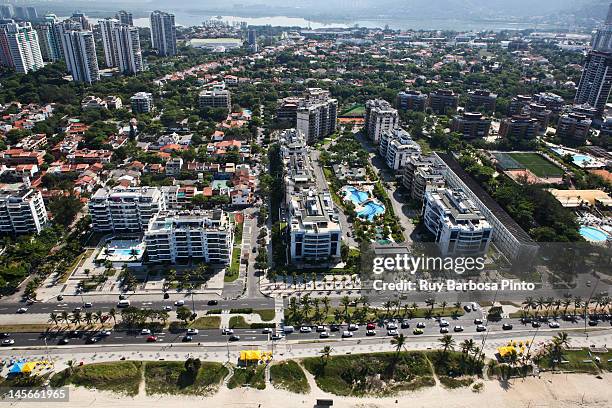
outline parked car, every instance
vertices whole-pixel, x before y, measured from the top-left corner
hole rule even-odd
[[[439,326],[442,327],[447,327],[449,326],[449,322],[443,319],[441,321],[440,319]]]
[[[366,336],[374,336],[376,335],[376,331],[374,330],[367,330],[366,332]]]
[[[164,307],[164,311],[170,311],[172,310],[172,306],[167,305],[165,306]]]
[[[463,326],[457,325],[459,326],[455,326],[453,330],[455,331],[453,332],[463,332],[464,330]]]
[[[331,324],[333,325],[330,325],[330,331],[335,332],[340,330],[340,326],[335,324]]]
[[[537,328],[541,327],[541,323],[537,321],[532,321],[532,326],[533,328]]]
[[[474,319],[474,321],[473,321],[475,325],[481,325],[483,324],[483,320],[481,319]]]
[[[349,324],[348,329],[350,331],[357,331],[359,328],[358,324],[357,324],[351,323],[353,324]]]
[[[183,306],[185,302],[183,301],[185,300],[178,300],[174,302],[174,305],[177,306]]]
[[[233,341],[238,341],[240,340],[240,336],[238,335],[232,335],[229,337],[229,341],[235,342]]]
[[[110,336],[112,332],[110,331],[112,330],[103,330],[99,332],[99,335],[102,336],[106,337]]]
[[[398,331],[396,330],[398,329],[391,329],[387,331],[387,335],[390,336],[394,336],[394,337],[399,335]]]
[[[440,333],[442,334],[446,334],[450,332],[449,331],[448,327],[441,327],[440,329]]]
[[[589,326],[597,326],[599,322],[596,320],[589,320],[588,323]]]
[[[151,335],[151,331],[152,330],[144,328],[146,329],[142,329],[140,333],[142,335]]]
[[[406,320],[403,320],[401,323],[401,328],[404,329],[408,328],[410,327],[410,323]]]
[[[158,336],[150,335],[152,336],[148,336],[146,340],[148,342],[156,342],[158,338],[156,337]]]
[[[352,332],[347,330],[348,331],[343,331],[342,336],[344,338],[348,338],[353,337],[353,333]]]
[[[414,335],[419,335],[423,334],[423,330],[419,329],[414,329],[413,332]]]
[[[303,326],[301,327],[300,328],[300,333],[308,333],[312,332],[312,328],[308,326]]]
[[[229,328],[225,328],[223,329],[222,330],[222,335],[232,335],[234,333],[233,329]]]
[[[395,323],[388,323],[387,326],[387,330],[397,330],[398,327],[397,326]]]
[[[190,335],[197,335],[199,332],[199,330],[195,328],[190,328],[187,330],[187,334]]]
[[[193,339],[193,337],[189,335],[185,335],[182,340],[184,342],[191,342]]]
[[[560,324],[559,323],[555,321],[552,321],[548,323],[549,328],[559,328],[560,326]]]
[[[478,332],[482,332],[487,330],[486,326],[480,324],[476,326],[476,331]]]
[[[211,306],[218,305],[218,301],[216,300],[209,300],[207,303],[207,305]]]
[[[316,331],[319,332],[326,332],[327,330],[325,326],[321,325],[320,325],[316,327]]]
[[[0,333],[0,338],[6,338],[10,337],[10,333],[4,332],[6,333]]]
[[[504,323],[502,326],[502,329],[505,330],[511,330],[513,327],[513,325],[508,323]]]
[[[367,323],[366,328],[366,330],[374,330],[376,327],[377,326],[373,323]]]
[[[90,302],[86,302],[85,304],[84,302],[84,307],[87,308],[92,308],[93,306],[94,305]]]
[[[425,323],[421,322],[418,322],[416,326],[419,329],[424,329],[426,327]]]
[[[329,338],[330,336],[328,332],[326,331],[322,331],[324,332],[320,332],[319,337],[322,338]]]

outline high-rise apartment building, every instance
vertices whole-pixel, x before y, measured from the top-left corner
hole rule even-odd
[[[471,139],[474,138],[482,138],[488,136],[491,125],[491,120],[487,118],[482,114],[478,112],[465,112],[461,115],[456,115],[451,122],[451,132],[456,132],[461,134],[465,138]]]
[[[394,170],[398,170],[405,165],[411,155],[420,154],[421,149],[418,143],[414,141],[406,131],[400,128],[397,128],[389,130],[384,130],[381,134],[379,145],[379,152],[381,156],[385,161],[388,167]]]
[[[592,48],[594,51],[605,52],[612,52],[612,4],[610,4],[608,11],[607,17],[604,25],[598,28],[592,40]]]
[[[397,100],[397,106],[399,110],[423,112],[427,105],[428,96],[424,94],[419,91],[406,89],[406,90],[398,93]]]
[[[584,143],[588,137],[591,124],[592,121],[584,115],[572,112],[561,115],[559,118],[556,131],[556,136],[564,140],[570,140],[579,143]]]
[[[221,210],[206,211],[197,210],[193,211],[163,211],[153,217],[149,224],[144,236],[149,261],[153,263],[186,263],[192,260],[199,260],[209,263],[227,265],[231,263],[233,244],[233,227],[228,214]]]
[[[468,98],[465,109],[470,112],[484,112],[491,113],[495,112],[497,95],[487,90],[474,90],[469,92],[468,93]]]
[[[374,100],[370,100],[366,102],[365,123],[366,135],[376,144],[378,144],[383,131],[388,130],[392,130],[398,127],[399,121],[398,111],[392,107],[390,103],[385,100],[379,99]]]
[[[176,55],[176,39],[175,16],[171,14],[156,10],[150,14],[151,32],[152,47],[157,50],[160,56],[172,56]]]
[[[108,67],[114,67],[118,66],[118,46],[115,40],[113,33],[116,27],[120,24],[118,19],[107,18],[99,21],[100,32],[101,34],[105,60],[105,65]]]
[[[586,58],[583,70],[574,101],[578,105],[587,104],[595,108],[600,116],[604,110],[609,97],[612,86],[612,52],[590,51]]]
[[[154,107],[154,102],[152,94],[147,92],[138,92],[130,98],[132,113],[148,113],[152,111]]]
[[[216,85],[211,89],[205,89],[199,93],[198,103],[200,108],[204,108],[208,107],[213,108],[223,108],[231,111],[232,104],[231,101],[231,92],[222,85]]]
[[[63,59],[62,47],[61,44],[60,33],[57,27],[57,17],[53,14],[49,14],[44,17],[44,22],[38,23],[35,27],[38,34],[41,53],[44,60],[52,62],[58,61]]]
[[[59,25],[59,31],[61,35],[62,49],[68,70],[72,76],[74,81],[79,82],[91,83],[99,81],[100,77],[95,44],[94,36],[91,31],[74,29],[74,24],[69,22],[65,22]]]
[[[501,137],[517,140],[534,140],[539,130],[539,123],[537,119],[524,115],[516,115],[512,117],[504,119],[501,123],[499,133]]]
[[[458,96],[451,90],[441,89],[430,93],[429,98],[429,105],[434,114],[441,115],[445,115],[452,112],[456,111],[458,103]]]
[[[116,13],[116,19],[122,24],[126,24],[130,26],[133,26],[133,16],[131,12],[128,12],[124,10],[121,10]]]
[[[118,24],[114,29],[112,33],[113,41],[116,45],[117,49],[117,65],[121,73],[129,75],[144,71],[144,64],[140,42],[139,31],[137,27],[124,24]]]
[[[312,143],[329,135],[336,131],[337,113],[337,99],[328,99],[317,101],[310,101],[297,109],[296,128],[304,133],[308,143]]]
[[[0,234],[6,234],[17,235],[35,233],[40,233],[47,223],[47,212],[43,200],[42,195],[39,191],[24,187],[17,190],[0,190]]]
[[[124,233],[140,232],[146,230],[150,220],[166,207],[164,196],[158,188],[152,187],[136,187],[130,188],[116,187],[109,190],[104,188],[98,189],[92,197],[89,203],[89,210],[92,220],[93,230],[98,231],[108,231]]]
[[[0,52],[2,55],[0,59],[3,64],[12,68],[17,72],[25,74],[41,68],[44,66],[43,60],[39,44],[38,33],[29,22],[16,23],[13,22],[0,25]]]

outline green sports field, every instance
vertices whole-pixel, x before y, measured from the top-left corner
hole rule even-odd
[[[538,177],[560,177],[564,174],[563,170],[537,153],[507,153],[507,155],[528,169]]]
[[[342,112],[341,112],[340,116],[345,117],[360,117],[364,115],[365,113],[365,106],[363,105],[355,105],[350,108]]]

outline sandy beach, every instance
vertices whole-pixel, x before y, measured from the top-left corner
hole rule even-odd
[[[514,379],[507,383],[501,383],[497,381],[484,381],[484,388],[479,392],[475,392],[470,388],[448,390],[439,385],[416,392],[408,392],[392,398],[362,398],[340,397],[325,393],[316,388],[306,395],[294,394],[267,386],[266,390],[258,390],[246,388],[230,390],[223,385],[215,395],[208,397],[170,396],[146,396],[143,389],[136,397],[126,397],[108,392],[103,392],[77,387],[70,388],[70,401],[66,403],[49,403],[53,406],[72,407],[158,407],[179,406],[184,408],[208,406],[213,407],[313,407],[317,398],[330,398],[334,400],[334,407],[355,408],[371,408],[402,407],[433,407],[458,408],[483,406],[501,408],[532,407],[544,408],[583,407],[609,407],[612,400],[612,374],[604,374],[601,380],[592,375],[582,374],[555,374],[547,373],[538,378]],[[40,402],[21,402],[10,405],[22,407],[40,407]],[[309,374],[309,381],[313,387],[313,379]]]

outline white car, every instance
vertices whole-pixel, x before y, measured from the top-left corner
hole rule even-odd
[[[262,333],[263,334],[271,334],[273,332],[272,328],[266,327],[267,328],[263,328]]]
[[[177,306],[183,306],[185,302],[183,301],[185,300],[179,300],[175,301],[174,305]]]
[[[27,312],[28,308],[22,307],[23,308],[19,308],[17,311],[17,313],[22,314]]]
[[[441,321],[440,319],[439,326],[442,327],[447,327],[449,326],[449,322],[443,319]]]
[[[168,305],[167,305],[165,306],[164,307],[164,311],[171,311],[172,309],[172,307]]]
[[[397,326],[395,323],[391,323],[387,324],[387,329],[390,330],[397,330],[398,327]]]
[[[86,302],[85,304],[84,302],[84,306],[85,308],[89,308],[93,307],[93,304],[91,302]]]
[[[344,338],[348,338],[353,337],[353,333],[350,331],[343,331],[342,336]]]
[[[327,331],[322,331],[324,332],[320,332],[319,337],[322,338],[329,338],[330,335],[329,334]]]
[[[558,328],[560,327],[559,323],[555,321],[552,321],[548,323],[550,329],[551,328]]]
[[[461,326],[455,326],[454,328],[454,332],[460,332],[464,331],[464,328]]]
[[[229,328],[226,328],[222,329],[222,334],[225,335],[232,335],[234,333],[233,329]]]
[[[328,331],[327,330],[326,326],[320,325],[316,327],[316,331],[321,333],[322,332]]]
[[[3,345],[1,346],[9,346],[14,344],[15,342],[15,340],[13,339],[4,339],[1,344]]]
[[[111,330],[103,330],[99,332],[99,335],[102,336],[106,337],[111,335]]]
[[[348,329],[350,331],[357,331],[359,329],[359,325],[357,324],[349,324]]]
[[[194,328],[190,328],[187,330],[187,334],[190,335],[197,335],[199,332],[199,330]]]
[[[399,335],[398,331],[395,329],[391,329],[387,331],[387,335],[390,336],[394,336],[394,337]]]
[[[149,329],[142,329],[140,333],[142,335],[151,335],[151,330]]]
[[[308,333],[312,332],[312,328],[308,326],[303,326],[301,327],[300,328],[300,333]]]

